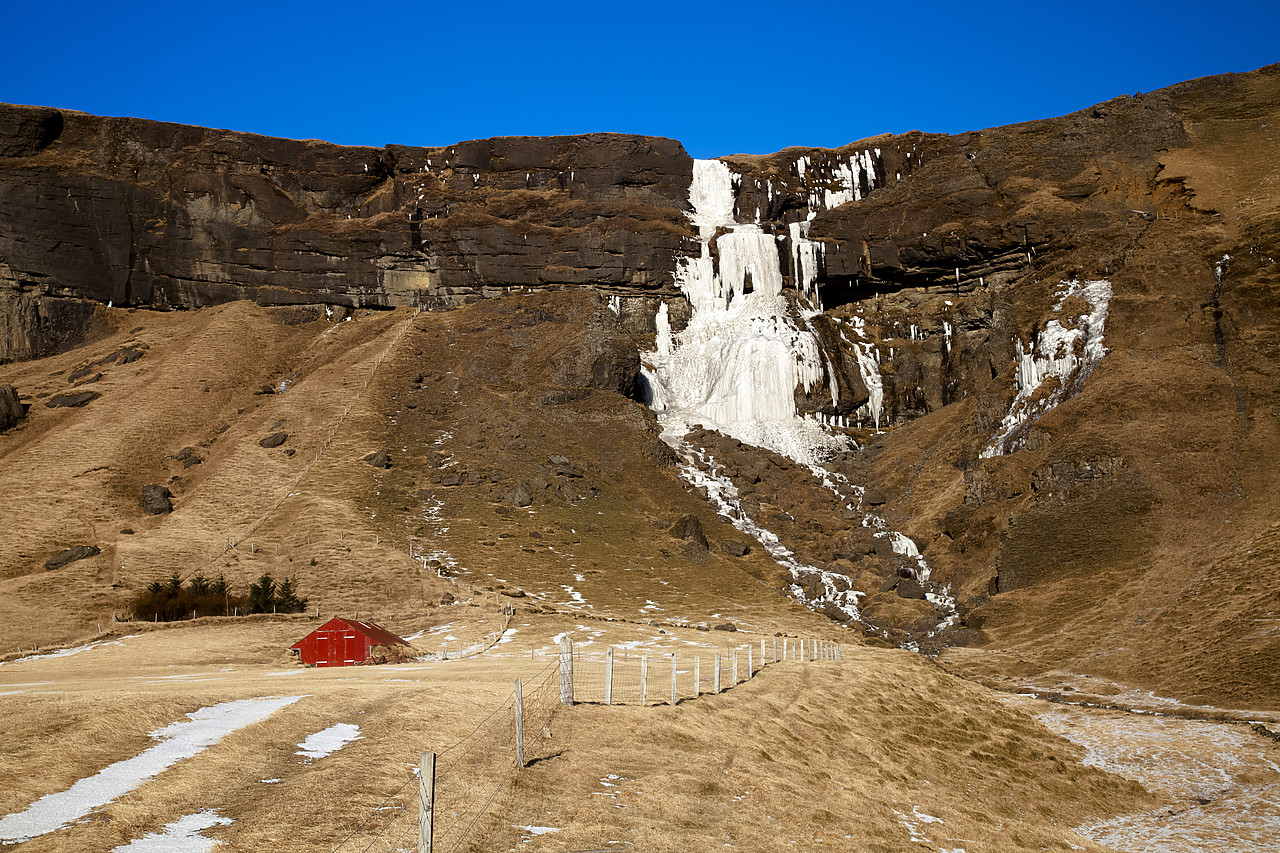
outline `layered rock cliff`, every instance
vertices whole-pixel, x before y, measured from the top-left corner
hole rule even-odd
[[[8,319],[0,359],[43,354],[87,319],[56,300],[71,299],[150,308],[193,308],[245,298],[265,304],[321,303],[365,307],[405,305],[449,306],[468,296],[512,288],[587,284],[644,291],[670,284],[673,253],[687,232],[680,214],[692,164],[677,141],[610,134],[555,138],[510,138],[466,142],[446,148],[354,148],[130,119],[103,118],[54,109],[2,106],[0,114],[0,281]]]

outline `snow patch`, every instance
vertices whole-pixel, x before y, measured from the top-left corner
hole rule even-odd
[[[1103,345],[1103,333],[1113,290],[1110,282],[1105,280],[1087,281],[1071,280],[1064,283],[1052,308],[1055,313],[1061,312],[1067,300],[1074,297],[1085,299],[1088,309],[1084,314],[1051,318],[1041,333],[1025,345],[1021,340],[1014,341],[1018,358],[1017,393],[1009,411],[989,445],[981,454],[982,459],[1002,455],[1017,449],[1026,428],[1060,403],[1078,393],[1087,377],[1108,351]]]
[[[301,700],[304,696],[291,696],[237,700],[206,707],[186,715],[189,720],[175,722],[150,734],[160,743],[131,758],[111,764],[93,776],[79,780],[67,790],[42,797],[23,811],[0,818],[0,842],[24,841],[60,828],[138,787],[181,760],[195,756],[237,730],[265,719],[280,709]]]
[[[150,833],[125,845],[113,848],[112,853],[206,853],[221,842],[203,837],[201,832],[212,827],[230,825],[234,821],[209,810],[202,810],[166,825],[159,833]]]
[[[339,750],[347,744],[361,738],[359,726],[354,724],[340,723],[310,735],[298,744],[299,748],[294,754],[305,756],[312,760],[325,757]]]

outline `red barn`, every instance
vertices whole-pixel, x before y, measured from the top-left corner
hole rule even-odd
[[[291,648],[298,653],[304,663],[321,667],[351,665],[368,661],[373,646],[409,645],[405,640],[374,624],[340,617],[335,617],[302,639]]]

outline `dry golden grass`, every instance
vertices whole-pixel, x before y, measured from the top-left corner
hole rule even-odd
[[[724,694],[682,701],[678,708],[579,706],[558,712],[548,742],[530,732],[533,762],[500,797],[469,849],[525,848],[512,824],[558,827],[562,832],[533,841],[533,849],[594,849],[615,838],[654,850],[719,848],[727,840],[744,849],[771,850],[795,840],[799,849],[903,850],[911,837],[895,810],[913,820],[913,807],[944,821],[921,830],[936,843],[996,850],[1065,849],[1066,840],[1093,849],[1066,828],[1086,818],[1151,805],[1138,788],[1077,765],[1079,752],[978,688],[958,681],[912,654],[846,647],[844,662],[780,663]],[[207,832],[239,851],[275,846],[301,851],[329,851],[409,779],[420,749],[440,751],[458,740],[509,695],[514,677],[529,679],[547,665],[554,635],[570,629],[588,654],[608,642],[643,641],[655,656],[668,648],[692,655],[688,641],[743,641],[690,630],[659,634],[619,623],[587,623],[558,616],[517,615],[510,642],[466,661],[336,669],[293,669],[270,663],[274,652],[306,627],[286,620],[194,625],[164,630],[69,657],[6,664],[0,671],[0,691],[27,691],[1,698],[0,743],[5,743],[0,809],[9,812],[151,745],[145,734],[201,707],[233,699],[273,695],[306,697],[172,768],[79,823],[24,844],[28,850],[108,849],[201,808],[213,808],[236,822]],[[358,723],[363,737],[330,756],[309,761],[293,753],[304,737],[339,722]],[[664,669],[650,675],[665,699]],[[598,624],[610,633],[593,637]]]
[[[1151,802],[1137,786],[1077,765],[1078,751],[1021,714],[992,706],[983,691],[949,678],[920,659],[903,653],[868,651],[849,654],[844,661],[777,665],[725,696],[708,697],[673,708],[574,707],[556,718],[569,743],[561,756],[526,769],[474,849],[576,850],[604,848],[623,843],[645,850],[777,849],[896,851],[915,847],[904,817],[937,847],[995,850],[1098,848],[1075,835],[1068,827],[1087,816]],[[557,833],[536,837],[519,826],[554,827]],[[943,822],[927,823],[914,815],[915,808]]]

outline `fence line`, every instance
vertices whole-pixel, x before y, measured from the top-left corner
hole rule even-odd
[[[464,646],[461,641],[457,641],[458,645],[457,650],[453,651],[451,647],[453,641],[446,641],[439,650],[418,659],[423,660],[458,660],[475,657],[481,655],[499,642],[507,630],[514,615],[515,611],[514,607],[503,604],[502,608],[503,620],[501,626],[498,630],[487,633],[474,643]]]
[[[517,679],[515,691],[461,740],[439,753],[420,753],[418,772],[372,810],[369,817],[335,848],[335,853],[411,853],[415,851],[453,853],[462,847],[515,771],[529,761],[547,756],[551,718],[560,706],[558,691],[558,662],[552,662],[528,679]]]
[[[611,705],[624,704],[677,704],[681,701],[710,693],[720,693],[757,675],[768,665],[785,661],[842,660],[842,644],[818,639],[775,637],[753,641],[712,653],[708,667],[704,669],[701,655],[671,653],[618,657],[614,646],[608,646],[603,653],[589,656],[576,652],[569,637],[563,636],[559,654],[561,704],[595,703]],[[669,691],[663,693],[663,680],[669,681]]]
[[[643,654],[635,661],[639,687],[628,686],[626,669],[632,659],[618,660],[611,645],[599,658],[574,654],[572,640],[562,636],[559,656],[527,681],[516,679],[513,693],[459,742],[438,753],[420,752],[418,772],[372,810],[371,815],[334,849],[334,853],[444,853],[460,851],[514,773],[531,760],[548,756],[549,726],[556,712],[566,705],[602,701],[606,704],[650,704],[646,695],[649,655]],[[789,661],[842,660],[842,644],[829,641],[773,637],[771,645],[761,637],[757,662],[754,641],[728,650],[735,671],[740,656],[744,661],[747,681],[769,665]],[[677,654],[669,654],[671,678],[669,704],[701,695],[701,656],[693,656],[692,694],[682,688]],[[721,692],[722,655],[714,654],[714,692]],[[726,689],[738,684],[736,673]]]

